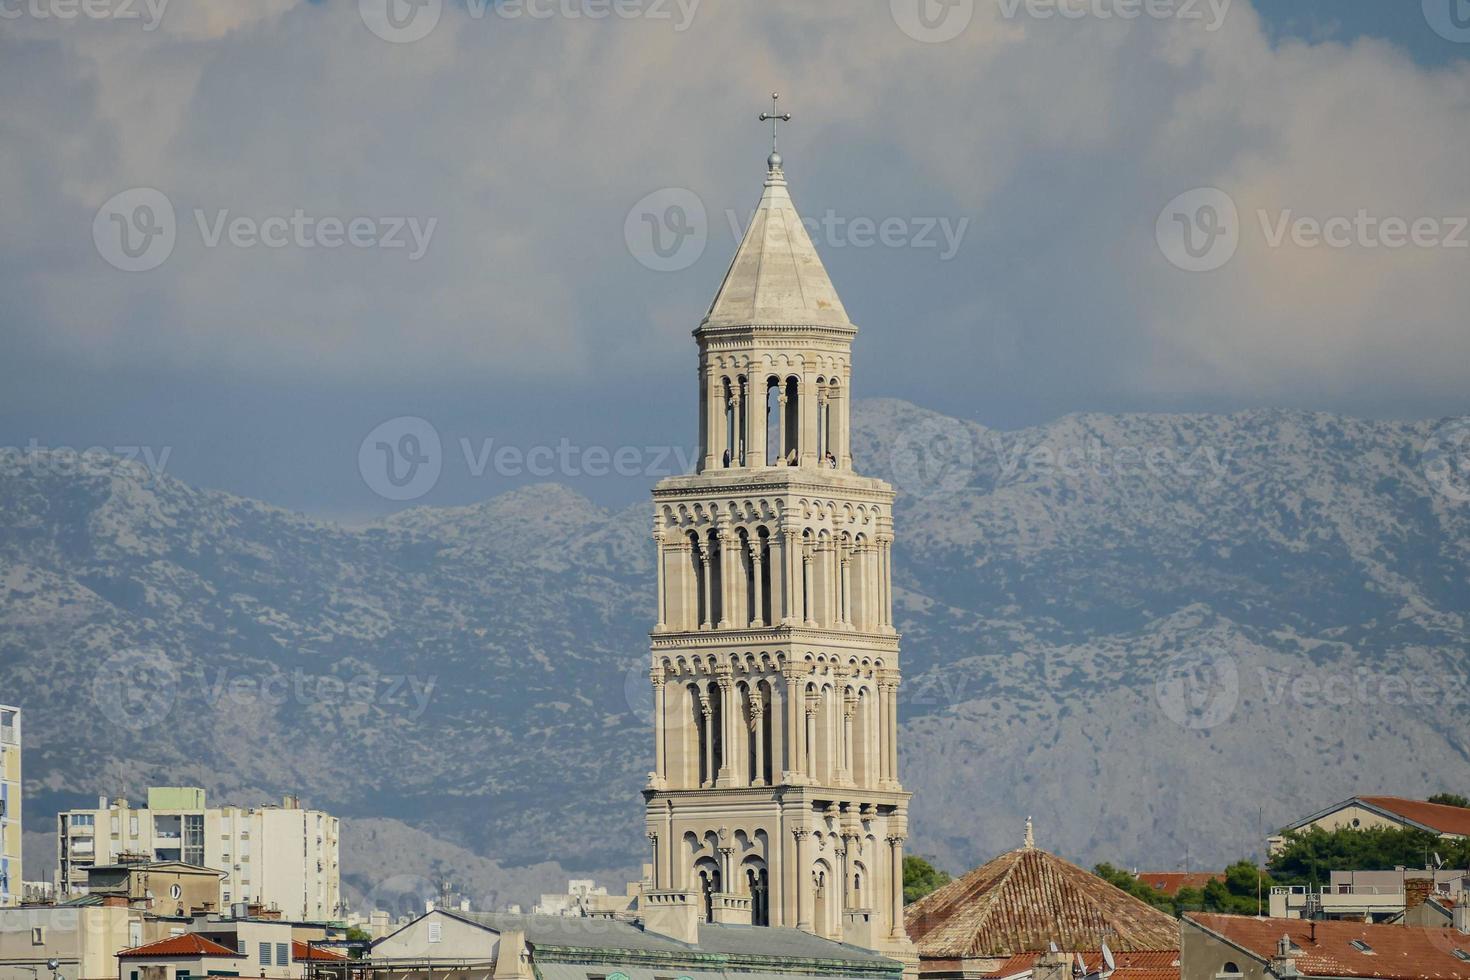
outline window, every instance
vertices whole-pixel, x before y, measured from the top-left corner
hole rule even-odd
[[[263,966],[271,965],[271,957],[272,947],[270,943],[262,941],[259,945],[259,954],[260,964]]]
[[[427,941],[430,943],[440,943],[442,940],[442,922],[434,921],[427,924]]]
[[[1221,972],[1221,976],[1241,976],[1241,971],[1237,963],[1233,961],[1228,961],[1223,966]]]
[[[129,837],[137,837],[139,834],[139,819],[135,814],[129,817]]]
[[[276,946],[276,961],[277,965],[284,966],[288,965],[290,961],[290,951],[289,944],[279,943]]]
[[[33,927],[31,931],[32,935],[31,941],[34,946],[40,946],[45,944],[45,927]]]
[[[95,824],[95,818],[93,814],[73,814],[70,819],[71,826],[78,828],[92,828]]]
[[[1360,952],[1371,954],[1374,952],[1371,946],[1362,940],[1358,939],[1354,939],[1349,943],[1352,947]]]

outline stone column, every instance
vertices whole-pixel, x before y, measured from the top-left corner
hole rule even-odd
[[[889,781],[887,747],[887,682],[884,678],[884,672],[879,672],[875,680],[875,707],[877,718],[875,734],[875,761],[879,787],[886,787]]]
[[[655,754],[654,789],[661,789],[667,786],[667,766],[666,737],[667,728],[666,713],[666,680],[663,666],[654,666],[651,671],[651,681],[653,686],[655,723]]]
[[[805,625],[814,628],[817,624],[815,605],[813,567],[814,555],[812,547],[807,545],[803,550],[802,558],[803,568],[803,602],[805,621]]]
[[[729,421],[731,437],[731,467],[739,467],[744,465],[743,459],[746,446],[742,409],[744,402],[742,396],[743,383],[738,381],[732,386],[730,400]]]
[[[703,764],[702,768],[706,778],[699,780],[701,787],[713,786],[715,777],[714,762],[714,747],[717,736],[713,726],[714,712],[708,696],[701,685],[699,700],[703,738]]]
[[[663,855],[665,864],[663,875],[663,888],[672,889],[679,887],[681,883],[674,878],[677,872],[674,860],[675,842],[673,826],[673,813],[672,804],[667,804],[665,810],[665,829],[664,838],[666,842]]]
[[[886,733],[888,741],[889,767],[890,778],[895,785],[899,783],[898,764],[898,696],[899,676],[898,671],[894,670],[890,672],[888,729]]]
[[[890,915],[890,940],[901,940],[906,938],[903,911],[904,906],[903,893],[903,845],[906,838],[902,835],[897,834],[887,837],[892,855]]]
[[[729,846],[719,847],[722,885],[721,891],[728,894],[739,894],[742,890],[739,882],[735,880],[735,871],[733,858],[734,848]]]
[[[767,411],[769,399],[764,378],[758,378],[750,374],[747,401],[748,435],[747,440],[747,465],[751,468],[764,468],[766,464],[766,448],[768,424]]]
[[[735,727],[732,723],[737,715],[734,679],[728,667],[721,667],[717,677],[720,694],[721,735],[722,757],[716,780],[716,787],[725,788],[735,785],[734,770],[732,763],[737,740],[731,736]]]
[[[763,560],[761,540],[758,533],[750,538],[750,555],[753,586],[750,625],[757,628],[765,625],[763,614],[764,600],[762,578],[762,572]]]
[[[697,588],[703,592],[703,612],[695,616],[699,621],[699,629],[705,630],[713,628],[713,590],[712,583],[714,566],[711,560],[710,546],[706,537],[699,545],[695,545],[694,560],[697,567]]]
[[[802,676],[796,667],[788,664],[784,669],[787,740],[786,751],[786,773],[784,778],[786,782],[795,784],[803,782],[805,773],[804,754],[806,733],[804,729],[803,712],[805,697],[802,687]]]
[[[820,776],[817,770],[818,759],[817,746],[817,716],[820,705],[820,694],[805,699],[805,706],[806,744],[803,752],[807,777],[813,782],[819,781]]]
[[[843,704],[841,770],[838,779],[839,783],[851,785],[855,768],[854,761],[854,714],[857,706],[856,697],[845,694]]]
[[[731,625],[730,615],[733,604],[732,580],[736,577],[732,572],[734,549],[733,544],[734,538],[728,518],[721,518],[718,528],[718,534],[720,558],[719,563],[721,579],[721,587],[720,591],[721,607],[718,622],[718,629],[728,629]]]
[[[837,454],[839,468],[846,471],[852,470],[852,461],[850,441],[851,422],[850,418],[851,394],[844,388],[834,388],[833,395],[837,417]],[[850,384],[850,377],[843,380]]]
[[[782,623],[793,624],[800,620],[797,601],[797,590],[800,586],[797,576],[798,561],[797,530],[793,527],[783,527],[782,532],[782,551],[784,598]]]
[[[793,831],[796,842],[797,861],[794,875],[797,903],[797,929],[807,932],[812,932],[813,897],[811,893],[809,848],[808,841],[810,832],[806,829],[797,829]]]
[[[886,537],[880,540],[881,574],[882,595],[879,607],[881,625],[885,631],[892,632],[892,606],[893,602],[892,585],[892,564],[891,557],[892,539]]]
[[[751,696],[751,710],[750,723],[753,735],[754,751],[754,769],[750,774],[750,784],[756,786],[764,786],[767,782],[764,765],[765,751],[763,724],[765,707],[757,690],[753,690]]]
[[[666,587],[666,560],[665,537],[662,527],[662,515],[655,519],[654,539],[656,550],[657,604],[657,620],[654,632],[663,632],[667,630],[668,620],[668,597]]]
[[[853,593],[851,578],[853,570],[852,557],[852,552],[844,548],[840,556],[841,618],[841,624],[849,629],[853,627],[852,597]]]
[[[816,466],[819,461],[817,449],[818,430],[817,409],[818,396],[814,379],[803,377],[798,387],[800,392],[799,421],[801,430],[800,441],[800,466]]]
[[[714,468],[718,457],[715,445],[717,440],[714,419],[716,400],[713,388],[713,374],[702,365],[699,370],[699,403],[701,415],[701,439],[702,461],[701,470],[708,470]]]

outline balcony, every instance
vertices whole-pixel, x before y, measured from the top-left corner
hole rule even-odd
[[[1319,918],[1365,922],[1369,923],[1383,920],[1403,912],[1406,906],[1406,896],[1402,890],[1375,886],[1338,884],[1311,888],[1304,886],[1274,886],[1270,894],[1270,915],[1275,918],[1304,919]]]

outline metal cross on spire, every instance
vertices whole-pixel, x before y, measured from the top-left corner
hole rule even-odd
[[[779,99],[779,93],[773,92],[771,97],[772,101],[772,109],[770,113],[762,112],[759,117],[761,122],[770,121],[772,130],[772,152],[768,162],[770,169],[775,170],[780,169],[781,163],[781,158],[777,148],[777,122],[790,122],[793,116],[789,113],[777,113],[777,103]]]

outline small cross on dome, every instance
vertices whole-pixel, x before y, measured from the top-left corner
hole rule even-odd
[[[768,169],[774,172],[782,169],[782,159],[777,148],[777,122],[789,122],[792,118],[791,113],[777,113],[777,103],[780,97],[779,93],[773,92],[771,96],[772,102],[772,109],[770,113],[762,112],[759,117],[761,122],[770,121],[772,130],[772,152],[768,159]]]

